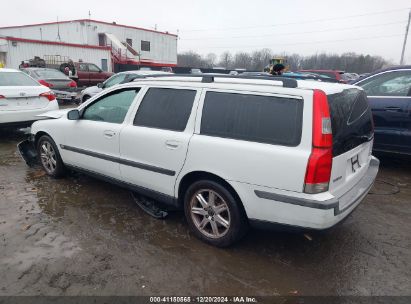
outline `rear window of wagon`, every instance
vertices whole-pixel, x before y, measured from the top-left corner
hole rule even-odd
[[[270,96],[217,92],[208,92],[205,97],[201,124],[201,134],[206,135],[234,139],[287,146],[296,146],[301,142],[303,106],[303,100],[290,98]]]

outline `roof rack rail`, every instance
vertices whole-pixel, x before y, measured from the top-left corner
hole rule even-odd
[[[135,80],[135,79],[156,78],[178,77],[182,77],[201,78],[201,82],[206,83],[213,83],[215,80],[215,78],[240,79],[268,80],[282,82],[282,86],[286,88],[297,88],[298,84],[297,80],[291,78],[279,76],[249,76],[218,74],[209,75],[197,74],[155,74],[150,75],[134,75],[121,83],[131,82]]]

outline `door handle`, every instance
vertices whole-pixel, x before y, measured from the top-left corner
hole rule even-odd
[[[388,106],[390,107],[385,107],[384,109],[385,111],[389,111],[396,112],[401,111],[401,108],[399,107],[395,107],[391,106],[393,107]]]
[[[179,141],[171,140],[167,140],[165,143],[167,148],[172,149],[177,149],[179,147],[180,143]]]
[[[104,132],[104,136],[107,138],[111,138],[115,136],[117,134],[113,131],[109,130],[105,130]]]

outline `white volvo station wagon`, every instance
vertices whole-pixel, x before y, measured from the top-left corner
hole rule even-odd
[[[20,143],[20,150],[28,163],[37,155],[46,172],[52,177],[61,177],[67,169],[80,171],[122,186],[152,198],[170,208],[184,209],[187,222],[195,235],[206,242],[221,247],[230,245],[242,237],[250,225],[259,227],[278,224],[299,228],[327,229],[341,221],[355,209],[371,188],[378,172],[379,161],[371,155],[373,140],[373,125],[371,111],[364,91],[357,86],[282,78],[216,77],[212,76],[188,77],[170,75],[171,77],[149,77],[111,88],[95,96],[74,110],[64,110],[47,114],[52,119],[37,121],[32,125],[30,142]]]

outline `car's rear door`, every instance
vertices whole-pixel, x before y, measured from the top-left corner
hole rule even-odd
[[[132,121],[122,131],[120,137],[120,152],[121,162],[120,169],[123,180],[133,184],[168,196],[173,197],[176,178],[184,164],[189,142],[193,134],[196,105],[200,94],[200,90],[181,87],[149,87],[140,103]]]
[[[65,127],[65,137],[64,144],[61,145],[62,157],[67,164],[112,178],[120,179],[119,158],[119,144],[120,134],[124,120],[129,109],[139,92],[139,88],[130,88],[111,91],[97,99],[92,103],[81,110],[81,118],[78,120],[67,120]]]
[[[365,79],[357,84],[365,90],[368,96],[371,105],[374,118],[375,128],[375,141],[374,146],[375,150],[379,150],[395,152],[411,153],[411,69],[409,70],[396,70],[384,72]]]

